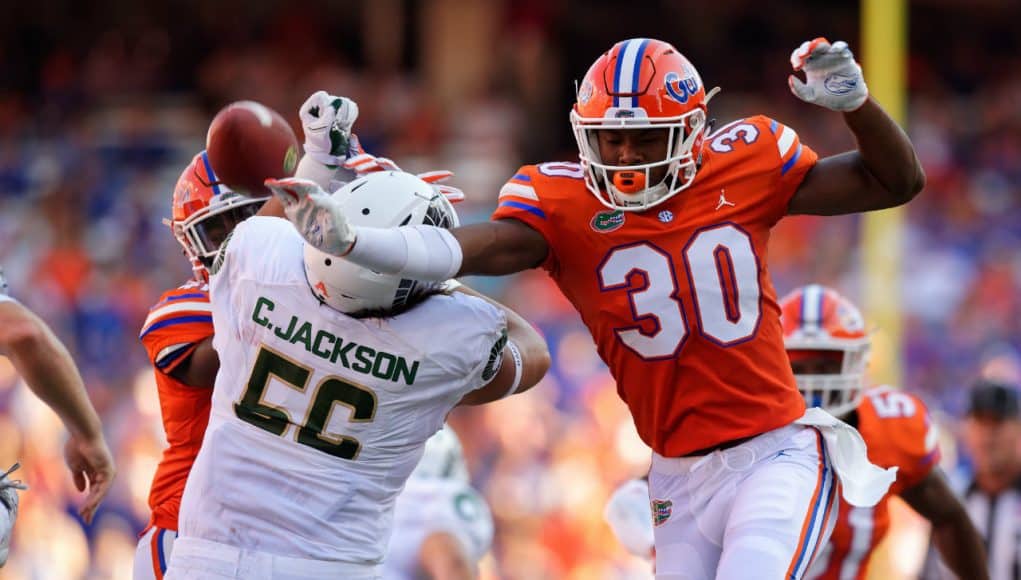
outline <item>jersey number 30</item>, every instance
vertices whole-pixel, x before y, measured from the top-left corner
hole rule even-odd
[[[758,264],[749,235],[732,224],[722,224],[695,232],[683,250],[685,279],[690,288],[699,330],[704,337],[721,346],[733,346],[754,336],[761,316]],[[627,347],[645,359],[660,359],[676,356],[690,331],[679,295],[679,274],[670,253],[649,242],[641,242],[612,249],[598,268],[601,291],[626,290],[629,294],[632,316],[636,322],[652,321],[653,330],[636,325],[616,329],[617,336]],[[633,274],[638,274],[644,280],[632,285]]]
[[[361,445],[354,437],[324,433],[324,429],[329,420],[335,405],[342,405],[350,408],[350,422],[367,422],[373,420],[377,406],[376,395],[371,391],[332,375],[321,380],[314,389],[313,400],[303,423],[298,427],[297,442],[334,456],[351,460],[357,458]],[[304,392],[313,371],[266,347],[261,346],[246,388],[240,400],[234,404],[235,413],[240,419],[275,435],[282,436],[293,422],[286,409],[266,403],[263,398],[271,376],[300,392]]]

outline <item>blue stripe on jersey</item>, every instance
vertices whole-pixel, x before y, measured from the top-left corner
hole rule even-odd
[[[517,179],[515,180],[530,182],[531,180],[530,176],[526,174],[520,173],[513,175],[512,179]]]
[[[527,211],[543,219],[546,219],[545,213],[541,209],[518,201],[507,200],[499,203],[498,207],[508,206]]]
[[[802,148],[800,142],[794,155],[782,166],[781,171],[781,176],[787,173],[796,162],[801,154]]]
[[[155,366],[160,369],[162,369],[168,366],[187,352],[192,345],[191,343],[183,345],[178,349],[167,355],[158,361],[155,362]]]
[[[150,309],[150,312],[163,305],[169,302],[179,300],[193,298],[208,298],[208,295],[204,293],[191,293],[167,297],[165,298]]]
[[[771,132],[775,134],[778,127],[778,124],[776,120],[771,120],[770,128]]]
[[[221,192],[218,183],[218,179],[215,174],[209,160],[207,152],[203,151],[201,155],[207,174],[211,181],[214,195],[220,195]]]
[[[149,333],[151,332],[167,326],[192,322],[205,322],[212,323],[212,315],[189,315],[172,318],[169,318],[153,324],[143,331],[139,338],[140,340]]]
[[[170,301],[183,299],[190,298],[206,298],[208,294],[202,293],[190,293],[188,294],[184,294],[173,296],[167,297],[164,301]]]

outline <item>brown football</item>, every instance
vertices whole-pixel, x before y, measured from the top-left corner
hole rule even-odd
[[[289,177],[293,176],[299,157],[299,143],[291,126],[279,113],[255,101],[239,101],[227,105],[217,113],[208,129],[206,147],[209,159],[218,181],[225,184],[233,190],[244,195],[256,197],[270,195],[270,191],[263,185],[264,179]]]

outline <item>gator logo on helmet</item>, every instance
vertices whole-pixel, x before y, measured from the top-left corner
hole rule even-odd
[[[590,80],[586,79],[582,84],[578,92],[577,98],[579,103],[583,105],[587,104],[591,99],[594,93],[595,86]]]
[[[837,305],[837,315],[842,326],[848,331],[857,332],[863,331],[865,327],[863,319],[860,312],[856,308],[852,308],[847,304],[842,302]]]
[[[591,220],[590,225],[593,230],[600,233],[607,233],[618,229],[624,225],[625,219],[625,213],[621,210],[604,210],[596,213]]]
[[[699,91],[700,85],[700,81],[697,75],[689,71],[685,71],[686,76],[682,78],[678,72],[670,71],[664,77],[665,87],[669,97],[681,104],[686,104],[689,99]]]

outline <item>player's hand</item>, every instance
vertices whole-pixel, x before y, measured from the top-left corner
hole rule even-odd
[[[99,505],[110,490],[115,474],[115,468],[110,451],[105,441],[101,436],[96,439],[85,439],[72,435],[65,445],[64,450],[65,461],[71,472],[75,486],[80,491],[87,491],[87,497],[78,512],[86,523],[90,523]]]
[[[868,99],[868,90],[859,65],[845,42],[841,41],[831,44],[824,38],[820,37],[804,43],[791,54],[791,63],[794,71],[804,71],[806,80],[790,75],[788,80],[791,91],[800,99],[832,110],[846,112],[858,109]]]
[[[357,104],[349,98],[331,95],[323,91],[317,91],[310,96],[300,108],[299,113],[302,122],[305,139],[304,146],[305,154],[325,165],[333,167],[340,166],[348,156],[352,138],[351,130],[359,112]]]
[[[362,153],[348,159],[344,164],[344,168],[354,172],[359,177],[371,173],[381,171],[402,171],[398,165],[388,158],[375,156],[368,153]],[[450,170],[437,170],[416,174],[417,177],[431,184],[434,190],[445,197],[452,203],[457,203],[465,199],[465,195],[462,190],[456,187],[443,183],[454,175]]]
[[[343,167],[353,172],[359,177],[370,173],[382,171],[402,171],[400,167],[393,161],[388,158],[375,156],[368,153],[362,153],[351,157],[344,162]]]
[[[340,209],[339,203],[316,183],[310,180],[298,178],[287,178],[283,179],[266,179],[265,184],[281,202],[286,216],[310,245],[330,255],[343,256],[349,252],[355,241],[355,231]]]
[[[457,203],[465,200],[465,193],[460,189],[444,182],[453,176],[453,172],[446,170],[438,170],[416,174],[415,176],[432,185],[433,189],[445,197],[450,203]]]

